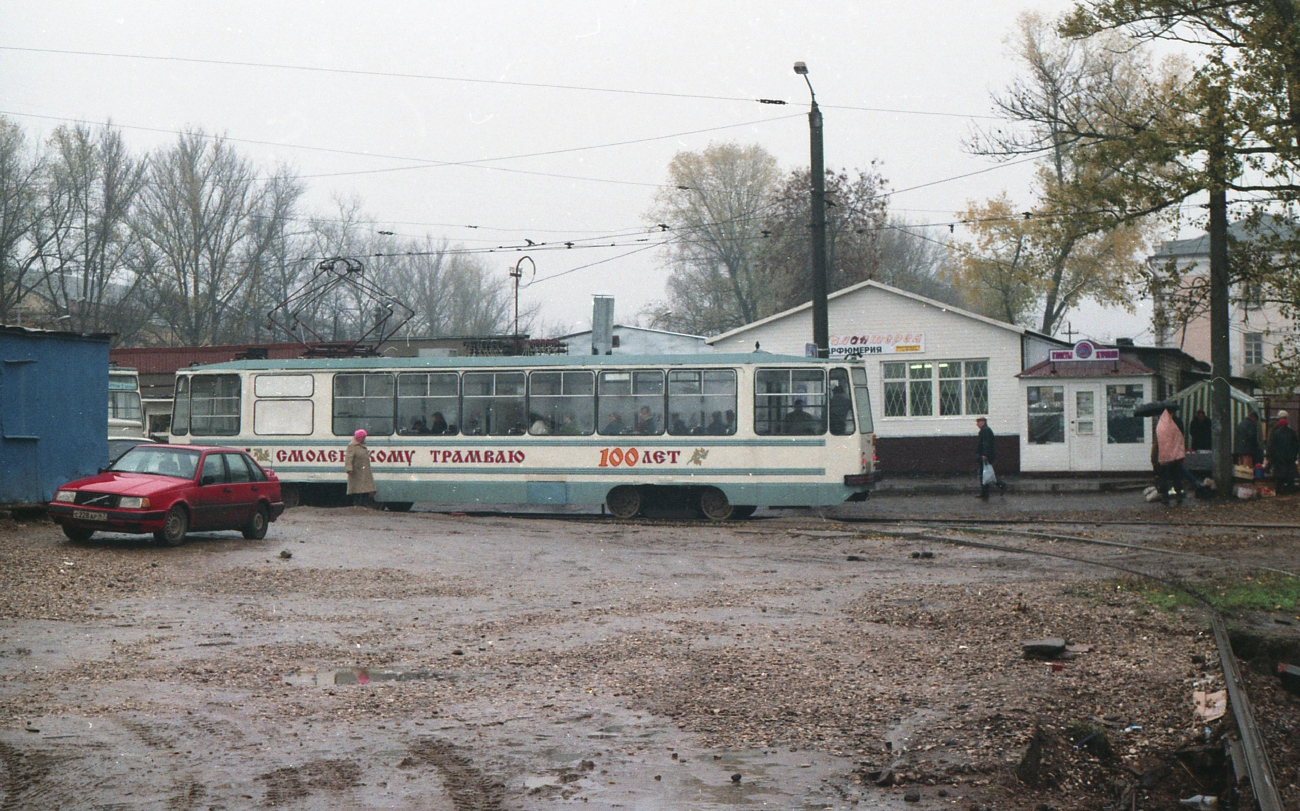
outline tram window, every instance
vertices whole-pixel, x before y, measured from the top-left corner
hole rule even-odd
[[[236,436],[240,429],[240,378],[236,375],[196,375],[191,378],[190,413],[190,430],[193,436]]]
[[[357,429],[364,429],[369,435],[386,436],[394,433],[394,375],[390,373],[343,373],[335,375],[333,387],[333,434],[340,436],[352,435]]]
[[[850,369],[859,430],[860,433],[868,434],[873,432],[873,419],[866,370],[860,366],[855,366]]]
[[[463,377],[463,418],[461,432],[467,435],[521,435],[526,432],[525,389],[525,375],[521,372],[482,372],[478,373],[466,373]]]
[[[398,433],[406,435],[453,435],[459,432],[459,381],[457,372],[442,373],[402,373],[397,376],[397,417]]]
[[[188,434],[189,428],[189,376],[178,376],[176,382],[173,407],[172,424],[170,432],[172,435],[181,436]]]
[[[599,416],[599,433],[608,435],[622,434],[661,435],[664,431],[664,373],[659,370],[637,370],[633,371],[608,371],[600,373],[598,406]]]
[[[825,372],[820,369],[770,369],[757,371],[755,377],[755,432],[761,435],[818,435],[826,433]]]
[[[529,432],[536,435],[554,434],[559,435],[591,435],[594,429],[594,373],[585,371],[568,372],[533,372],[529,378]]]
[[[310,435],[314,429],[314,405],[310,399],[259,399],[254,403],[253,422],[254,433],[260,435]]]
[[[851,397],[849,393],[849,379],[848,370],[843,368],[832,368],[829,373],[831,390],[829,399],[828,412],[830,432],[835,435],[850,435],[855,432],[855,428]]]
[[[668,373],[668,433],[672,435],[730,435],[736,432],[737,380],[734,370],[673,370]]]

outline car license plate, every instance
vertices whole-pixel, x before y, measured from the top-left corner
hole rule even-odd
[[[106,512],[73,509],[72,516],[75,519],[93,521],[106,521],[108,516]]]

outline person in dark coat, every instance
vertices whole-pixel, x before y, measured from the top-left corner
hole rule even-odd
[[[1252,410],[1236,427],[1234,434],[1235,442],[1235,452],[1238,463],[1252,468],[1263,456],[1259,438],[1259,415]]]
[[[979,429],[977,439],[977,466],[981,487],[980,498],[985,500],[989,499],[991,484],[984,482],[983,472],[985,463],[993,466],[995,455],[995,449],[994,434],[987,424],[986,418],[980,417],[976,419],[976,424]],[[995,483],[1001,493],[1005,494],[1006,485],[995,472]]]
[[[1192,451],[1207,451],[1212,450],[1212,422],[1208,417],[1203,409],[1198,409],[1188,427]]]
[[[1300,441],[1295,430],[1289,426],[1288,412],[1280,410],[1276,424],[1269,437],[1267,450],[1269,464],[1273,471],[1277,495],[1296,491],[1297,469],[1297,456],[1300,451]]]

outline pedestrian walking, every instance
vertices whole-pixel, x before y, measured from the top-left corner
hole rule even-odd
[[[995,457],[995,445],[993,431],[989,428],[985,417],[978,417],[975,422],[978,428],[977,445],[977,464],[981,488],[980,499],[987,500],[990,496],[990,487],[996,485],[1002,495],[1006,493],[1006,485],[997,474],[993,465]]]
[[[1275,481],[1275,490],[1278,495],[1295,492],[1297,477],[1297,456],[1300,451],[1300,441],[1295,430],[1289,426],[1288,412],[1284,410],[1278,413],[1278,419],[1269,437],[1268,446],[1268,463],[1272,469]]]
[[[363,428],[354,432],[354,439],[347,445],[344,462],[347,479],[347,494],[352,496],[354,506],[374,506],[374,496],[378,491],[372,474],[370,453],[365,443],[367,433]]]
[[[1235,441],[1235,452],[1238,463],[1252,469],[1258,460],[1259,462],[1263,455],[1259,438],[1259,415],[1252,410],[1236,427],[1234,435]]]

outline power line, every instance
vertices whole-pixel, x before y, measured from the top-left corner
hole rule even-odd
[[[431,161],[415,166],[304,175],[303,178],[314,178],[386,173],[447,166],[473,166],[488,162],[547,156],[623,146],[673,139],[687,136],[751,126],[796,118],[802,118],[804,114],[795,114],[715,127],[629,140],[577,147],[463,161]],[[497,167],[476,167],[494,169]]]
[[[216,140],[317,152],[394,160],[423,161],[427,159],[408,156],[401,156],[355,150],[348,150],[211,134],[190,132],[191,135],[209,140]],[[0,110],[0,115],[105,127],[115,127],[119,129],[179,135],[186,131],[180,130],[94,121],[70,117],[53,116]],[[622,185],[658,188],[664,184],[580,176],[497,167],[476,166],[473,162],[456,163],[449,162],[445,165],[462,165],[494,171]],[[387,171],[423,168],[426,163],[413,167],[399,167]],[[323,174],[319,175],[308,175],[303,177],[325,177],[334,175]]]
[[[135,54],[80,50],[8,46],[0,46],[0,50],[8,51],[210,65],[230,67],[244,67],[374,77],[506,86],[668,98],[787,105],[786,100],[776,99],[642,90],[581,85],[472,78],[441,75],[325,67],[262,62]],[[1003,120],[995,116],[987,115],[846,105],[821,105],[825,109],[838,109],[881,113]]]

